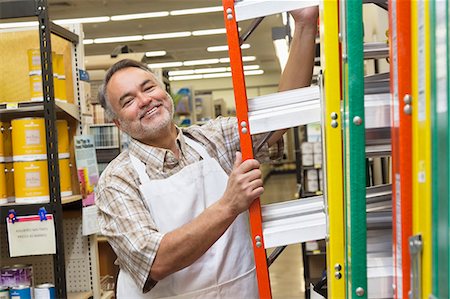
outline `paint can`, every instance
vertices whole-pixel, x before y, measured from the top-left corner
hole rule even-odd
[[[9,288],[6,286],[0,286],[0,299],[9,299],[10,297],[9,292]]]
[[[68,158],[70,157],[69,144],[69,131],[68,122],[65,120],[58,120],[56,121],[58,144],[58,155],[59,159],[63,159]]]
[[[33,203],[44,203],[49,202],[48,170],[46,160],[40,160],[42,161],[18,162],[14,161],[14,179],[15,199],[16,203],[22,203],[26,204]]]
[[[5,204],[8,202],[8,198],[6,180],[6,174],[7,170],[4,163],[0,163],[0,205]]]
[[[12,138],[13,160],[16,161],[24,161],[43,160],[47,158],[46,151],[46,145],[45,122],[44,118],[19,118],[11,121],[12,129]]]
[[[10,299],[31,299],[31,288],[30,286],[20,285],[21,286],[16,286],[11,288],[10,291]]]
[[[71,176],[71,167],[69,159],[60,159],[59,162],[60,179],[60,183],[61,197],[65,197],[70,196],[72,195]]]
[[[45,283],[37,286],[34,289],[34,299],[54,299],[56,298],[55,293],[55,287],[54,285],[49,283]]]

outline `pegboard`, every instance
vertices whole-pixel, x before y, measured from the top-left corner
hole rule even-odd
[[[92,255],[90,248],[90,238],[82,235],[82,220],[80,216],[75,218],[66,218],[63,220],[64,238],[64,242],[66,265],[66,272],[67,292],[83,292],[93,290]],[[0,227],[1,234],[0,239],[0,266],[10,266],[20,264],[32,265],[33,269],[33,281],[35,285],[45,283],[54,283],[53,266],[53,257],[49,255],[30,256],[10,258],[9,254],[6,230],[6,225],[2,224]]]
[[[67,291],[70,292],[79,292],[92,290],[91,256],[88,237],[82,236],[82,221],[81,217],[64,219],[63,226],[64,224],[64,242],[66,261],[66,269]]]

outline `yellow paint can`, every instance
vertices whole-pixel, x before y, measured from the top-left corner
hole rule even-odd
[[[29,203],[44,203],[49,202],[49,190],[48,181],[47,160],[40,160],[42,161],[18,162],[14,161],[14,174],[15,196],[15,202],[24,204]]]
[[[29,74],[31,75],[35,75],[41,72],[41,63],[40,50],[38,49],[28,49],[27,52],[28,58],[28,62]]]
[[[12,129],[12,141],[13,157],[14,161],[24,161],[43,160],[47,158],[46,151],[45,119],[41,118],[21,118],[19,119],[15,119],[11,121]]]
[[[69,131],[68,122],[65,120],[58,120],[56,121],[58,144],[58,153],[59,159],[69,158],[70,157],[69,144]]]
[[[72,195],[71,174],[71,167],[69,159],[60,159],[59,162],[60,179],[60,183],[61,197],[71,196]]]
[[[2,130],[3,140],[3,153],[4,161],[7,162],[12,162],[12,155],[13,157],[12,148],[12,141],[11,130],[12,130],[10,122],[2,122],[4,123],[0,126],[0,130]]]
[[[0,163],[0,204],[6,204],[8,200],[7,199],[8,195],[7,197],[6,178],[6,172],[5,165],[4,163]]]
[[[14,180],[14,174],[13,163],[11,162],[9,163],[5,163],[5,173],[6,187],[6,191],[7,195],[8,203],[13,203],[15,200]]]

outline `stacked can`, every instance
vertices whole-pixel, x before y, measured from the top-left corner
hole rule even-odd
[[[12,120],[12,145],[14,166],[14,179],[15,199],[16,203],[42,203],[49,202],[49,196],[48,175],[46,146],[45,121],[43,118],[22,118]],[[56,123],[58,135],[58,153],[60,173],[61,195],[66,196],[72,195],[71,184],[70,165],[69,160],[70,156],[69,149],[68,126],[66,120],[58,120]]]
[[[7,266],[0,268],[0,298],[10,298],[31,299],[32,297],[33,274],[33,270],[31,265],[16,265],[12,266]],[[7,297],[6,295],[8,291],[9,295]]]
[[[45,284],[37,285],[34,289],[34,299],[55,299],[56,297],[55,292],[55,288],[53,284],[47,283]]]
[[[56,54],[54,59],[55,63],[54,68],[56,75],[56,80],[54,80],[55,84],[55,100],[59,100],[67,103],[66,82],[65,71],[64,56],[61,54]]]
[[[28,55],[29,76],[30,84],[30,95],[31,101],[43,101],[42,75],[40,49],[29,49],[27,53]],[[65,91],[65,83],[64,62],[62,58],[58,58],[58,55],[52,51],[53,79],[55,100],[66,101]],[[64,83],[64,87],[60,82],[60,76]],[[58,74],[58,68],[60,72],[64,72],[62,74]],[[61,88],[64,88],[62,92]],[[64,96],[64,99],[60,98]]]
[[[12,160],[13,162],[12,153],[11,128],[10,122],[0,122],[0,205],[7,203],[14,202],[14,195],[13,172],[12,174],[13,169]]]

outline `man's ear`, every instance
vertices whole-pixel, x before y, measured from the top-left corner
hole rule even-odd
[[[120,129],[121,129],[121,125],[119,120],[117,119],[113,119],[114,124]]]

